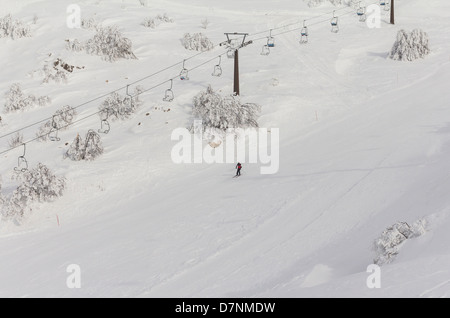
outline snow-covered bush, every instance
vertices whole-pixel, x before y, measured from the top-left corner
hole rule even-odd
[[[23,135],[19,132],[15,133],[8,142],[8,144],[10,148],[14,148],[22,144],[23,144],[23,139],[24,139]]]
[[[89,130],[84,140],[82,138],[78,133],[65,155],[65,158],[68,158],[74,161],[87,160],[93,160],[102,154],[104,149],[102,145],[101,139],[99,134],[92,130]]]
[[[31,210],[30,204],[34,202],[50,202],[62,195],[66,185],[65,178],[56,176],[48,167],[41,163],[39,163],[36,167],[17,175],[16,177],[21,183],[13,193],[7,204],[6,208],[2,211],[3,217],[10,218],[14,217],[19,218],[23,217],[27,209]]]
[[[123,36],[122,34],[116,26],[109,26],[107,27],[97,26],[96,33],[93,38],[83,43],[77,40],[67,40],[68,44],[65,46],[70,50],[79,52],[84,50],[87,54],[97,55],[101,56],[105,60],[111,62],[117,61],[119,59],[137,59],[132,50],[132,44],[131,40]]]
[[[5,95],[6,101],[4,107],[6,112],[11,112],[20,110],[24,110],[31,107],[36,106],[43,106],[48,105],[51,101],[49,97],[47,96],[36,97],[32,95],[25,96],[19,83],[14,83],[9,90]]]
[[[389,54],[389,58],[394,60],[405,61],[413,61],[420,58],[423,58],[430,53],[429,41],[427,33],[419,29],[415,29],[409,34],[404,30],[398,31],[397,38]]]
[[[340,5],[344,3],[348,3],[350,1],[348,0],[303,0],[306,1],[309,7],[316,7],[322,4],[327,1],[336,6]]]
[[[148,5],[148,0],[139,0],[139,1],[141,5],[142,6],[147,7]]]
[[[185,48],[189,50],[202,51],[207,51],[212,50],[214,46],[212,42],[206,36],[201,33],[197,33],[193,34],[185,33],[183,38],[182,40],[182,44]]]
[[[407,239],[415,238],[425,233],[426,229],[426,222],[422,219],[415,222],[410,226],[407,222],[398,222],[388,228],[382,232],[381,236],[374,241],[374,248],[376,255],[374,263],[378,265],[381,265],[392,262],[396,255],[398,254],[401,247]]]
[[[202,28],[207,29],[207,28],[210,23],[208,19],[206,18],[201,20],[201,24]]]
[[[73,39],[75,40],[66,40],[67,44],[66,43],[66,48],[71,51],[79,53],[85,50],[85,45],[77,39]]]
[[[13,39],[16,39],[24,37],[30,37],[31,35],[31,30],[29,26],[25,25],[19,20],[13,20],[13,19],[10,13],[2,18],[0,18],[0,38],[5,37],[9,37]]]
[[[67,83],[67,74],[63,70],[55,68],[51,68],[50,66],[46,65],[45,64],[43,70],[44,76],[43,83],[48,83],[51,81],[53,81],[57,83]]]
[[[95,18],[91,17],[92,18],[82,18],[81,21],[81,28],[88,30],[95,30],[99,25]]]
[[[66,105],[60,109],[55,112],[51,119],[46,122],[41,126],[36,134],[40,141],[47,141],[49,138],[51,132],[53,131],[57,132],[58,131],[67,129],[71,125],[77,114],[76,110],[72,106]]]
[[[172,23],[174,22],[172,18],[168,17],[166,13],[162,14],[164,15],[157,15],[156,17],[152,18],[149,17],[145,18],[143,23],[142,24],[146,27],[151,28],[153,29],[157,27],[162,23]]]
[[[99,115],[104,117],[104,114],[108,114],[108,117],[113,119],[120,119],[122,120],[127,119],[143,104],[139,98],[139,94],[143,91],[142,87],[138,86],[134,89],[134,93],[131,97],[122,95],[116,92],[111,93],[102,103],[99,108]]]
[[[223,97],[209,86],[206,90],[197,94],[193,99],[193,115],[197,118],[201,118],[204,127],[215,128],[222,130],[225,130],[229,128],[245,128],[258,127],[257,119],[261,110],[260,105],[253,103],[248,103],[242,104],[239,97],[235,95],[231,95]]]
[[[49,64],[45,64],[43,68],[42,72],[44,76],[43,82],[48,84],[51,80],[57,83],[67,83],[68,78],[68,74],[73,73],[74,69],[83,69],[84,67],[75,66],[67,63],[60,58],[58,58]]]

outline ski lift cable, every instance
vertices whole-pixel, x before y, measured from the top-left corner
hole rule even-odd
[[[273,35],[274,37],[280,35],[296,31],[300,30],[304,27],[303,26],[299,27],[278,33]],[[323,20],[309,24],[308,23],[308,27],[316,25],[327,22],[328,23],[330,22],[329,18],[325,20]],[[259,41],[265,39],[267,39],[267,37],[258,37],[260,38],[253,39],[254,42]],[[356,11],[348,11],[348,12],[341,14],[340,17],[344,16],[348,14],[354,13]],[[303,21],[301,22],[303,23]]]
[[[95,98],[89,100],[71,108],[71,109],[64,111],[63,113],[69,112],[69,111],[80,108],[86,105],[98,100],[106,97],[113,93],[118,92],[127,88],[127,86],[134,85],[145,80],[155,76],[176,66],[183,63],[185,61],[187,61],[207,52],[209,51],[201,51],[183,60],[166,67],[146,76],[126,85],[104,94]],[[32,123],[2,135],[0,135],[0,139],[2,139],[37,125],[45,122],[49,120],[52,120],[53,116],[51,116]],[[221,44],[216,44],[218,45],[213,46],[213,49],[219,46]]]
[[[208,51],[202,51],[176,63],[138,80],[112,91],[87,101],[72,108],[73,109],[77,109],[83,106],[110,95],[111,94],[127,88],[127,86],[133,85],[144,80],[157,75],[186,61],[194,58]],[[54,118],[54,115],[38,121],[0,136],[0,140],[13,134],[29,128],[38,124],[45,122]],[[29,140],[19,145],[0,151],[0,156],[17,148],[45,137],[48,134],[43,134]],[[59,128],[57,130],[63,129],[92,117],[104,111],[103,109],[95,112]],[[138,93],[133,96],[137,96],[145,92],[147,92],[165,84],[169,81],[173,80],[179,77],[179,74],[171,78]],[[190,69],[192,71],[228,53],[224,52]],[[307,19],[301,22],[294,23],[280,27],[270,29],[264,32],[265,33],[271,30],[276,30],[284,28],[291,25],[295,25],[318,17]],[[303,28],[303,26],[278,33],[272,36],[281,35],[299,30]],[[329,22],[329,18],[325,20],[309,24],[311,26],[326,22]],[[258,41],[268,38],[265,36],[260,38],[254,39],[251,41]],[[340,15],[342,16],[356,12],[353,10]],[[212,48],[215,48],[222,44],[217,44]],[[257,34],[262,34],[262,32],[252,34],[253,36]],[[322,16],[332,14],[330,13],[320,15]],[[334,11],[342,10],[343,8]],[[373,3],[379,3],[377,1]]]
[[[329,16],[333,14],[333,12],[337,12],[346,9],[348,9],[348,6],[346,6],[341,8],[316,16],[292,23],[273,28],[262,31],[259,31],[255,33],[249,34],[248,37],[257,36],[255,35],[264,34],[265,34],[271,31],[269,30],[277,30],[285,28],[294,25],[302,24],[307,21],[314,20],[324,16]],[[307,25],[313,25],[325,22],[321,20],[321,22],[309,24]],[[370,4],[375,4],[379,3],[379,1],[377,0]],[[329,18],[328,20],[324,20],[326,21],[329,22]],[[340,15],[346,15],[347,13]],[[254,41],[261,39],[259,38]],[[351,12],[355,12],[357,11],[353,11]],[[279,33],[277,34],[281,34],[283,33]]]
[[[22,147],[28,144],[39,140],[47,135],[47,133],[44,133],[24,142],[20,144],[2,151],[0,151],[0,155],[2,155],[12,151],[20,147]],[[101,113],[105,111],[102,109],[78,119],[61,127],[57,127],[56,130],[57,131],[67,128],[83,121]],[[169,81],[173,80],[179,77],[179,74],[171,78],[142,91],[130,96],[134,97],[138,96],[144,93],[154,89],[165,84]],[[226,54],[226,51],[200,64],[195,66],[190,69],[192,71],[203,66],[220,57]]]

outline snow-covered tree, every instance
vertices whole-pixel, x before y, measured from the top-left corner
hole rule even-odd
[[[397,38],[389,54],[389,58],[394,60],[405,61],[413,61],[420,58],[423,58],[430,53],[429,41],[427,33],[419,29],[414,29],[410,34],[404,30],[398,31]]]
[[[67,83],[69,73],[73,73],[74,69],[83,69],[84,67],[75,66],[67,63],[60,58],[58,58],[51,62],[44,65],[42,72],[44,76],[43,82],[48,84],[51,80],[57,83]]]
[[[208,19],[206,18],[201,20],[201,24],[202,28],[207,29],[207,28],[210,23]]]
[[[131,97],[127,96],[124,96],[116,92],[111,93],[104,101],[99,108],[100,112],[99,113],[100,116],[104,116],[104,114],[108,114],[108,117],[112,119],[118,119],[122,120],[127,119],[142,105],[142,101],[140,100],[139,95],[143,90],[142,86],[138,86],[134,88],[134,93]]]
[[[116,61],[119,59],[136,59],[136,57],[132,51],[132,44],[131,40],[123,36],[117,26],[109,26],[107,27],[97,26],[95,36],[83,44],[76,40],[68,42],[67,48],[76,51],[81,51],[83,48],[86,53],[100,56],[107,61],[112,62]]]
[[[51,119],[44,123],[39,129],[36,135],[41,141],[47,141],[52,130],[58,131],[67,129],[71,125],[77,114],[76,110],[72,106],[66,105],[60,109],[55,112]]]
[[[64,158],[68,158],[74,161],[79,161],[83,159],[84,153],[84,143],[82,138],[78,133],[76,137],[65,154]]]
[[[86,51],[85,50],[85,45],[77,39],[73,39],[75,40],[66,40],[67,44],[66,43],[66,48],[71,51],[79,53],[78,52]]]
[[[90,161],[101,155],[103,153],[104,149],[102,145],[101,138],[99,134],[92,130],[90,130],[86,135],[84,141],[78,133],[65,155],[65,157],[70,159],[74,161],[86,160]]]
[[[422,219],[415,222],[410,226],[407,222],[398,222],[384,230],[379,238],[375,239],[373,247],[376,253],[376,257],[373,262],[378,265],[381,265],[392,262],[396,255],[398,255],[399,251],[401,247],[407,239],[415,238],[425,233],[426,229],[426,222]]]
[[[85,152],[84,156],[82,159],[90,161],[93,160],[102,154],[104,150],[104,148],[102,144],[100,135],[91,129],[87,134],[85,140]]]
[[[44,76],[43,83],[48,83],[51,81],[53,81],[57,83],[67,83],[68,78],[67,77],[67,73],[60,69],[56,68],[52,68],[48,65],[44,65],[43,70]]]
[[[157,15],[156,17],[152,18],[149,17],[145,18],[143,23],[142,24],[146,27],[154,29],[163,23],[173,23],[174,21],[173,19],[169,17],[165,12],[163,15]]]
[[[92,18],[82,18],[81,21],[81,28],[88,30],[95,30],[99,25],[99,24],[94,17],[90,17]]]
[[[9,37],[13,39],[16,39],[24,37],[30,37],[31,35],[31,30],[29,26],[25,25],[24,24],[24,23],[19,20],[13,20],[13,19],[10,13],[2,18],[0,18],[0,38],[5,37]]]
[[[10,148],[14,148],[22,144],[23,144],[23,134],[20,133],[20,132],[16,132],[18,133],[14,134],[8,142]]]
[[[245,128],[258,127],[257,119],[261,110],[260,105],[253,103],[248,103],[242,104],[239,96],[231,95],[223,97],[212,89],[210,85],[206,90],[197,94],[193,99],[193,115],[197,118],[201,118],[204,127],[215,128],[222,130],[225,130],[229,128]]]
[[[11,112],[20,110],[24,110],[31,107],[36,105],[39,106],[44,106],[50,103],[51,99],[47,96],[35,97],[34,95],[30,95],[26,96],[22,90],[20,83],[14,83],[9,90],[5,95],[6,101],[4,107],[6,112]]]
[[[185,33],[183,38],[182,40],[182,44],[185,48],[189,50],[202,51],[207,51],[211,50],[214,46],[212,42],[209,39],[209,38],[201,33],[197,33],[193,34]]]
[[[325,2],[327,1],[336,6],[341,5],[345,3],[347,3],[352,0],[303,0],[306,1],[309,7],[315,7],[319,6]]]
[[[30,204],[34,202],[49,202],[63,195],[66,183],[65,178],[56,176],[48,167],[41,163],[40,163],[34,168],[26,171],[18,175],[17,178],[21,183],[13,193],[8,202],[7,207],[4,212],[4,217],[23,217],[26,210],[30,208]]]

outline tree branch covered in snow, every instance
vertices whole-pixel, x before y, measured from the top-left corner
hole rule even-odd
[[[35,97],[34,95],[30,95],[26,96],[23,92],[21,87],[19,83],[14,83],[9,90],[5,95],[6,101],[4,107],[6,112],[11,112],[28,109],[34,106],[44,106],[48,105],[51,101],[48,96]]]
[[[409,35],[405,30],[400,30],[397,34],[397,38],[390,52],[389,57],[394,60],[405,61],[413,61],[420,58],[423,58],[430,53],[429,41],[427,33],[423,31],[418,29],[414,29]]]
[[[29,26],[25,25],[24,24],[24,23],[19,20],[13,20],[12,16],[13,15],[9,14],[0,19],[0,38],[7,37],[9,37],[13,39],[16,39],[24,37],[30,37],[31,35],[31,30]]]
[[[193,100],[193,113],[194,117],[201,118],[203,123],[204,127],[215,128],[222,130],[225,130],[229,128],[243,128],[258,127],[257,119],[262,108],[258,104],[252,103],[248,103],[242,104],[239,97],[235,95],[231,95],[223,97],[215,91],[209,86],[206,91],[198,93]]]

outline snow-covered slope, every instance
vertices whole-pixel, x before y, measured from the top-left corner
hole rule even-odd
[[[448,244],[450,172],[448,85],[450,78],[449,4],[442,1],[396,0],[396,25],[387,24],[388,16],[383,11],[381,28],[367,28],[350,8],[342,6],[339,33],[330,33],[331,4],[310,9],[303,1],[149,1],[146,7],[135,1],[79,1],[82,17],[94,17],[104,25],[118,25],[125,36],[131,39],[137,60],[121,60],[111,64],[98,57],[65,50],[66,39],[89,39],[94,31],[66,28],[68,1],[23,1],[19,4],[1,0],[1,16],[9,14],[30,24],[34,36],[14,40],[0,37],[0,92],[6,92],[13,82],[20,82],[25,92],[52,97],[52,105],[20,113],[2,114],[1,136],[49,117],[63,105],[78,106],[195,55],[179,43],[185,32],[203,32],[216,44],[225,40],[224,32],[248,32],[255,42],[239,51],[242,100],[262,105],[260,127],[280,129],[280,166],[277,174],[260,175],[260,164],[244,164],[242,177],[233,180],[234,164],[174,164],[171,158],[171,131],[192,124],[192,97],[209,85],[225,93],[232,93],[233,60],[222,57],[223,76],[211,77],[216,55],[224,52],[222,46],[186,61],[188,69],[209,62],[191,71],[189,81],[174,81],[175,101],[163,103],[165,84],[143,94],[144,105],[130,120],[111,123],[111,133],[101,136],[106,152],[93,162],[72,162],[62,156],[77,134],[100,128],[99,116],[92,116],[61,132],[59,142],[34,142],[27,145],[27,159],[32,167],[41,161],[68,181],[64,196],[51,203],[39,204],[20,226],[6,220],[0,223],[0,296],[7,297],[335,297],[448,297],[450,254]],[[366,268],[374,261],[373,241],[387,228],[398,221],[412,222],[423,218],[429,222],[426,234],[406,242],[393,262],[381,267],[381,289],[368,289]],[[429,34],[432,53],[424,59],[413,62],[392,61],[386,57],[400,29],[421,28]],[[84,66],[69,77],[68,84],[43,84],[38,71],[53,57],[60,57],[73,65]],[[4,194],[9,196],[17,184],[10,177],[22,151],[20,147],[1,156],[0,170]],[[179,64],[138,83],[148,89],[178,74],[183,66]],[[69,289],[66,284],[69,264],[79,264],[81,271],[81,289]],[[151,30],[141,25],[144,18],[166,13],[175,21]],[[260,56],[266,30],[277,28],[276,45],[268,56]],[[309,44],[298,44],[303,19],[311,19]],[[103,99],[99,99],[78,108],[79,118],[93,114]],[[33,126],[22,131],[26,140],[33,138],[39,126]],[[0,139],[1,150],[7,149],[9,137]],[[206,18],[210,22],[206,30],[200,22]]]

